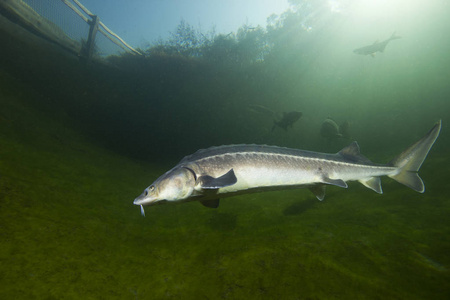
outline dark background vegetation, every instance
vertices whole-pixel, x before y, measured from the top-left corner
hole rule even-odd
[[[95,61],[86,65],[37,39],[18,42],[6,31],[2,32],[1,60],[3,69],[45,95],[49,101],[33,105],[54,115],[56,111],[93,140],[113,150],[137,159],[150,159],[154,156],[163,156],[169,159],[177,159],[198,149],[216,145],[239,143],[269,144],[325,151],[337,151],[350,141],[338,141],[332,149],[327,148],[319,135],[320,124],[327,117],[335,118],[339,122],[350,121],[352,138],[371,151],[385,150],[380,141],[390,144],[403,136],[406,143],[391,151],[397,152],[423,133],[438,119],[443,117],[441,113],[445,108],[445,93],[435,90],[433,97],[434,105],[423,110],[423,98],[431,96],[419,92],[410,97],[410,87],[431,89],[422,79],[394,68],[390,61],[385,61],[381,68],[369,70],[370,65],[349,64],[345,68],[329,58],[334,46],[338,49],[337,32],[344,16],[327,14],[325,9],[326,1],[305,2],[292,0],[292,9],[279,16],[271,15],[265,28],[243,25],[236,33],[216,34],[214,30],[204,33],[182,20],[167,41],[160,41],[147,49],[140,49],[144,56],[127,54],[107,58],[106,64]],[[303,117],[290,131],[284,132],[278,128],[272,132],[273,118],[253,112],[248,107],[255,104],[264,106],[278,113],[295,110],[303,112]],[[424,121],[407,124],[408,119],[420,117]],[[364,59],[353,55],[350,48],[345,58]],[[383,129],[380,124],[395,127],[396,131]],[[409,112],[403,111],[407,104]]]
[[[34,106],[53,115],[61,115],[61,119],[81,130],[93,140],[115,151],[140,159],[149,159],[154,155],[179,157],[200,148],[215,145],[234,143],[281,143],[285,145],[299,145],[292,139],[276,140],[283,132],[271,133],[273,118],[249,112],[248,105],[253,104],[263,105],[277,112],[302,109],[301,103],[295,106],[283,101],[296,96],[289,87],[305,71],[301,67],[302,61],[313,49],[307,45],[292,44],[292,40],[301,40],[308,25],[300,13],[290,11],[281,16],[272,16],[266,28],[243,26],[235,33],[224,34],[202,33],[182,20],[168,41],[160,41],[148,49],[140,49],[144,56],[128,54],[108,58],[106,63],[93,62],[86,65],[49,44],[36,38],[15,39],[9,30],[2,31],[1,64],[3,69],[45,96],[46,102],[36,103],[30,100]]]

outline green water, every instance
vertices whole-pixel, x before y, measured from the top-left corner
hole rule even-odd
[[[393,41],[384,52],[374,58],[354,56],[349,41],[325,28],[321,37],[302,36],[308,43],[299,55],[296,44],[277,49],[263,62],[252,62],[242,66],[206,62],[198,58],[157,54],[142,60],[123,58],[117,63],[121,68],[81,64],[50,45],[17,39],[1,26],[0,113],[0,299],[448,299],[450,294],[450,200],[448,196],[449,148],[449,43],[444,37],[448,23],[440,22],[417,26],[414,37]],[[131,202],[155,179],[173,166],[184,156],[204,147],[235,143],[255,143],[294,147],[317,151],[337,151],[348,143],[339,139],[329,146],[319,134],[320,123],[327,117],[350,121],[352,137],[358,141],[364,154],[376,162],[387,162],[427,132],[439,118],[443,120],[442,132],[420,171],[427,188],[423,195],[387,178],[382,179],[384,194],[379,195],[357,183],[350,183],[348,189],[329,187],[324,201],[320,202],[306,189],[246,195],[223,200],[218,209],[208,209],[197,203],[148,207],[145,219]],[[272,132],[273,120],[248,109],[248,104],[258,104],[279,112],[294,110],[303,111],[303,117],[287,132],[277,128]]]

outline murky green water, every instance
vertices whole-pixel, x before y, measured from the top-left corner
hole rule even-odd
[[[418,32],[404,29],[405,38],[391,42],[385,52],[373,58],[356,56],[350,51],[366,42],[343,37],[326,26],[319,36],[300,35],[300,43],[287,44],[262,61],[250,61],[243,65],[214,63],[197,58],[158,54],[141,61],[130,58],[117,63],[122,69],[82,65],[51,47],[16,41],[6,30],[2,30],[0,84],[0,299],[11,299],[360,299],[447,299],[450,295],[450,200],[448,194],[449,148],[449,43],[442,38],[448,23],[430,23]],[[357,183],[350,183],[348,189],[329,187],[325,201],[320,202],[307,190],[295,190],[248,195],[225,199],[218,209],[209,209],[195,203],[149,207],[144,219],[132,202],[153,180],[176,164],[183,156],[207,146],[237,143],[273,144],[316,151],[337,151],[349,142],[340,138],[329,144],[319,133],[322,121],[329,116],[338,122],[349,121],[352,138],[359,142],[363,154],[376,162],[385,163],[427,132],[438,119],[443,119],[442,133],[419,172],[426,185],[426,193],[419,194],[387,178],[382,179],[384,195],[379,195]],[[272,130],[273,118],[251,109],[249,105],[260,105],[277,112],[297,110],[304,114],[288,131],[278,128]]]

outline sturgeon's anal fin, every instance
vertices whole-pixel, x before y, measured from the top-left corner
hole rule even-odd
[[[381,185],[381,181],[379,177],[372,177],[368,179],[363,179],[359,180],[360,183],[378,193],[378,194],[382,194],[383,193]]]

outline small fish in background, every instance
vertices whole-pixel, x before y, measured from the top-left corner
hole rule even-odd
[[[300,119],[302,115],[302,112],[294,111],[288,112],[278,113],[264,106],[256,104],[248,104],[248,110],[254,113],[260,114],[269,117],[274,118],[274,124],[272,128],[272,132],[277,126],[287,131],[287,129],[292,127],[294,123]]]
[[[274,119],[274,124],[272,128],[272,132],[277,126],[281,128],[283,128],[286,132],[288,128],[292,128],[293,124],[298,121],[301,117],[302,116],[302,112],[294,111],[290,111],[292,112],[283,112],[281,119],[275,120]]]
[[[348,121],[344,121],[339,127],[339,132],[343,138],[347,139],[351,139],[350,132],[350,123]]]
[[[376,52],[384,52],[384,50],[387,45],[391,40],[399,39],[402,37],[395,35],[395,31],[390,38],[384,41],[380,42],[376,41],[371,45],[366,46],[356,49],[353,51],[355,54],[364,55],[370,55],[373,57],[375,57]]]
[[[323,121],[323,122],[320,129],[320,135],[325,138],[329,140],[331,140],[341,138],[349,139],[351,138],[349,132],[350,124],[348,121],[344,121],[340,126],[332,119],[328,118]]]

